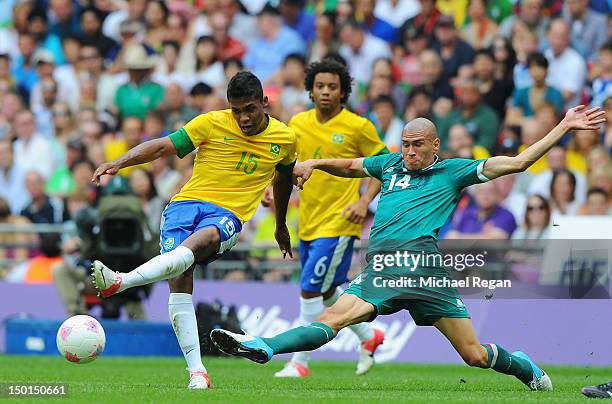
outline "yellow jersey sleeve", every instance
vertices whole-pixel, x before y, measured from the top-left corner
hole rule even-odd
[[[382,152],[387,148],[378,135],[376,128],[370,120],[365,119],[363,124],[361,128],[361,133],[356,137],[357,147],[362,156],[368,157],[373,156]]]
[[[276,167],[277,171],[286,172],[292,170],[297,158],[297,141],[295,141],[291,144],[287,153],[283,159],[278,163]]]
[[[182,158],[198,147],[209,139],[212,126],[212,115],[209,113],[196,116],[182,128],[170,135],[170,139],[174,145],[177,151],[177,155]]]

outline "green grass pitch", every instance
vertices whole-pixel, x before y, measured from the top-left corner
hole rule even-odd
[[[283,362],[277,361],[264,365],[258,365],[242,359],[217,359],[205,358],[205,363],[212,377],[214,389],[209,391],[188,391],[185,364],[182,358],[122,358],[102,357],[93,363],[80,365],[70,363],[58,357],[0,356],[0,383],[15,382],[42,383],[59,382],[68,384],[69,397],[55,402],[176,403],[203,401],[209,402],[240,403],[284,402],[323,403],[349,402],[361,404],[371,402],[388,403],[423,402],[506,403],[554,402],[559,403],[590,402],[578,392],[583,385],[600,383],[612,378],[612,368],[545,366],[553,381],[555,390],[551,392],[532,392],[513,377],[498,374],[491,370],[474,369],[459,365],[435,365],[390,363],[376,365],[367,375],[358,377],[353,374],[355,364],[351,362],[312,361],[311,366],[312,375],[308,379],[291,380],[274,378],[273,373],[282,367]],[[20,399],[20,403],[48,401]]]

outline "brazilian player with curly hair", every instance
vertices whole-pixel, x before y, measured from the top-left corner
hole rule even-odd
[[[350,268],[354,240],[361,235],[363,222],[368,211],[368,205],[380,190],[380,181],[371,179],[365,192],[360,196],[360,180],[336,177],[320,171],[315,173],[300,195],[299,218],[300,256],[302,266],[300,306],[300,324],[307,325],[320,316],[323,311],[337,300],[342,291],[339,286],[347,281],[347,274]],[[372,122],[349,111],[345,106],[351,92],[351,77],[345,65],[331,58],[310,64],[306,69],[305,86],[316,108],[295,115],[288,125],[295,131],[298,141],[298,160],[337,158],[355,158],[372,156],[387,152]],[[361,340],[360,354],[356,374],[365,374],[373,364],[373,353],[384,338],[382,331],[373,329],[369,324],[354,324],[350,328]],[[276,377],[307,377],[310,372],[308,366],[309,352],[297,352],[283,369],[276,373]]]

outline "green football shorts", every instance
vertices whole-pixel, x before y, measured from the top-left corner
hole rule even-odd
[[[446,270],[442,268],[421,268],[412,272],[408,272],[404,269],[385,268],[384,273],[371,270],[371,266],[367,265],[365,270],[352,281],[345,293],[352,294],[372,304],[376,309],[378,315],[385,315],[394,313],[404,309],[408,310],[417,325],[431,325],[441,318],[470,318],[469,314],[457,290],[453,287],[445,286],[446,281],[450,279]]]

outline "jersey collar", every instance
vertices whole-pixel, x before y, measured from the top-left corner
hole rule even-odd
[[[422,172],[430,170],[439,160],[439,156],[437,155],[435,155],[434,162],[433,162],[428,166],[418,170],[408,170],[405,166],[405,165],[402,158],[402,171],[405,172]]]

